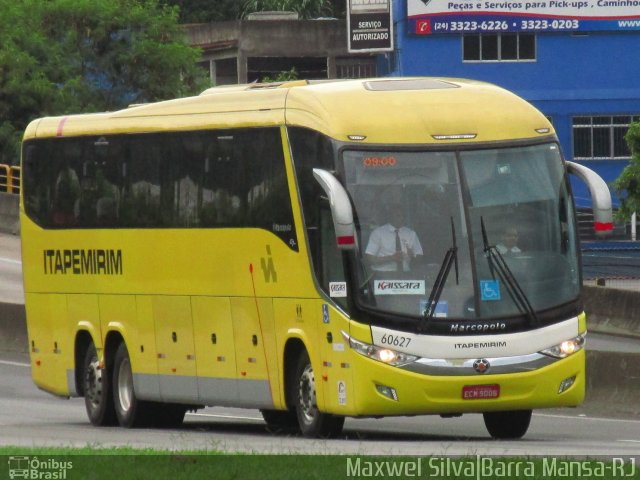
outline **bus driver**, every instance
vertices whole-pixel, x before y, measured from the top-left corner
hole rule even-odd
[[[413,259],[419,255],[423,255],[423,251],[417,235],[413,230],[405,225],[405,215],[402,206],[398,203],[386,203],[384,209],[384,218],[389,222],[374,229],[370,236],[368,244],[365,250],[365,257],[373,270],[378,271],[409,271]]]

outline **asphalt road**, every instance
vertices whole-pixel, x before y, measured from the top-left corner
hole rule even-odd
[[[607,418],[606,410],[596,416],[583,409],[552,410],[535,412],[529,432],[520,441],[494,441],[487,435],[481,415],[466,415],[460,418],[444,419],[437,417],[403,417],[379,419],[347,419],[342,437],[334,440],[315,440],[268,431],[258,411],[222,408],[208,408],[187,416],[184,427],[168,430],[97,428],[90,425],[85,414],[83,399],[59,399],[37,389],[31,380],[27,355],[0,353],[0,445],[35,446],[123,446],[177,450],[218,450],[232,452],[277,453],[405,455],[497,455],[520,456],[550,455],[599,457],[608,455],[640,458],[640,420],[628,418]],[[0,302],[23,303],[19,241],[16,237],[0,234]],[[590,334],[588,347],[595,350],[635,352],[640,351],[640,341]]]
[[[22,280],[22,269],[20,243],[19,237],[11,235],[0,233],[0,302],[9,303],[24,303],[24,296]]]
[[[403,417],[379,419],[347,419],[342,437],[334,440],[315,440],[268,431],[258,411],[222,408],[207,408],[195,414],[188,414],[183,427],[175,429],[125,429],[117,427],[96,428],[90,425],[85,415],[83,399],[60,399],[38,390],[32,382],[26,356],[0,356],[0,446],[121,446],[175,450],[217,450],[231,452],[333,454],[404,455],[490,455],[523,456],[551,455],[589,457],[616,456],[640,458],[640,420],[606,418],[606,414],[597,417],[587,416],[574,409],[535,412],[529,432],[520,441],[494,441],[487,435],[481,415],[466,415],[460,418],[444,419],[437,417]]]

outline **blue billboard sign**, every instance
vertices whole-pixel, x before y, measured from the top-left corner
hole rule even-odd
[[[640,0],[546,0],[542,1],[498,0],[407,0],[407,10],[409,34],[417,35],[478,33],[525,32],[529,33],[546,32],[616,31],[640,30]]]

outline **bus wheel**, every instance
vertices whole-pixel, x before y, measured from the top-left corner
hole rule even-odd
[[[114,361],[113,382],[113,398],[116,416],[120,425],[127,428],[141,426],[148,423],[148,418],[151,412],[145,403],[138,400],[135,395],[132,370],[130,359],[126,346],[123,341],[119,346],[116,353]]]
[[[530,422],[532,414],[532,410],[521,410],[519,411],[489,412],[483,413],[484,420],[486,428],[492,437],[498,439],[517,439],[522,437],[527,432]]]
[[[83,366],[83,388],[85,401],[85,405],[88,417],[91,423],[96,426],[116,425],[116,418],[111,391],[111,387],[109,375],[106,367],[101,368],[95,346],[92,342],[86,351]]]
[[[296,381],[293,386],[295,390],[293,395],[295,408],[300,429],[303,435],[307,437],[321,437],[326,438],[338,435],[342,430],[344,422],[344,417],[335,416],[330,414],[323,413],[318,410],[316,400],[316,390],[314,372],[307,352],[303,351],[298,360],[296,372]]]
[[[262,415],[267,425],[267,428],[275,433],[283,431],[288,432],[298,431],[299,427],[297,415],[295,411],[265,410],[261,410]]]

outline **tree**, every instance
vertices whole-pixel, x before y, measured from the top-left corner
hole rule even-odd
[[[167,4],[179,7],[179,18],[181,23],[204,23],[240,19],[242,11],[242,0],[162,0]]]
[[[177,8],[159,4],[157,0],[35,0],[0,0],[3,13],[0,17],[0,163],[16,163],[21,135],[28,122],[39,116],[119,109],[130,103],[148,102],[196,93],[205,87],[206,75],[197,65],[200,54],[199,50],[189,47],[183,38]]]
[[[243,17],[252,12],[267,11],[293,11],[298,13],[301,18],[312,18],[332,15],[332,6],[330,2],[326,0],[245,0],[243,4]]]
[[[282,71],[277,74],[273,77],[268,76],[264,77],[260,80],[263,84],[264,83],[285,82],[297,80],[299,79],[298,73],[295,67],[293,67],[287,71]]]
[[[640,122],[636,122],[631,124],[629,129],[625,135],[625,139],[632,155],[630,162],[624,169],[618,178],[614,181],[613,186],[618,193],[621,199],[621,203],[616,215],[616,219],[621,220],[628,220],[634,212],[640,212]]]
[[[227,20],[233,20],[243,18],[249,13],[270,10],[281,11],[285,10],[298,12],[301,18],[315,18],[323,16],[331,16],[339,18],[345,18],[346,0],[163,0],[165,4],[178,6],[180,10],[180,21],[184,23],[202,23]]]

